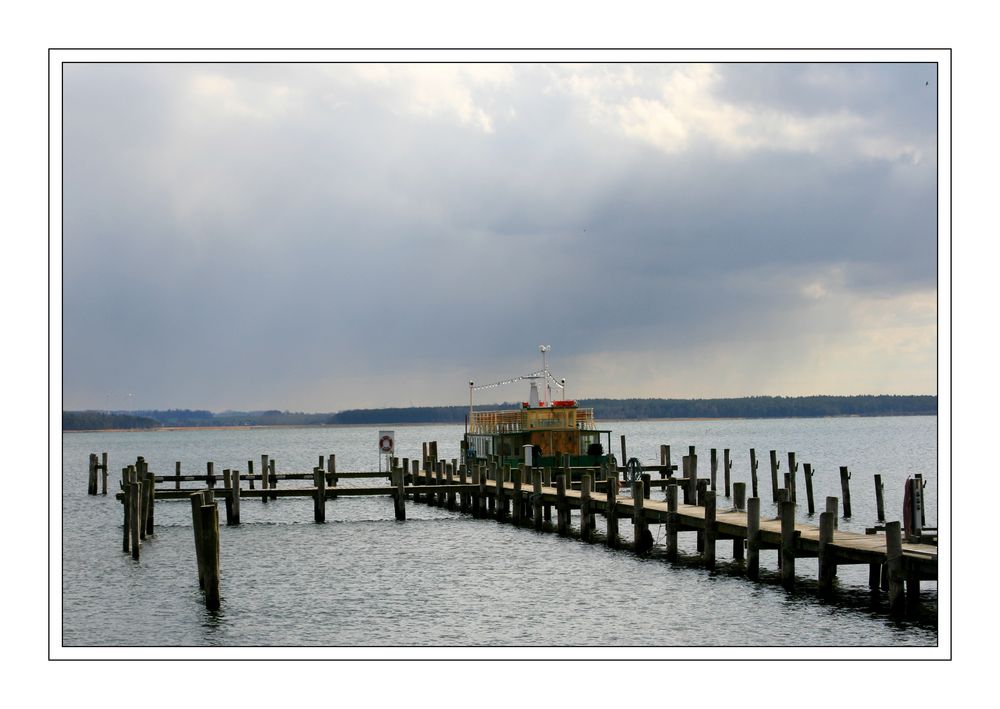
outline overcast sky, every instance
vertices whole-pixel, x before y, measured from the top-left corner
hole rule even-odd
[[[472,64],[168,64],[69,64],[64,67],[63,408],[274,408],[310,411],[468,402],[468,380],[486,384],[540,367],[539,344],[551,344],[548,363],[571,397],[709,397],[755,395],[936,393],[936,67],[932,64]],[[523,400],[524,383],[485,392],[479,401]]]

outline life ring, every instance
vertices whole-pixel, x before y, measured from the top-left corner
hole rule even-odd
[[[393,441],[391,437],[387,435],[381,437],[379,446],[381,451],[385,453],[391,452],[393,448]]]

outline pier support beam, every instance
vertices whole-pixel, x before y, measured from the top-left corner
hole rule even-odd
[[[795,504],[788,499],[779,503],[779,508],[781,523],[781,575],[782,585],[789,590],[794,589],[795,567],[795,557],[797,534],[794,527],[795,521]]]
[[[617,510],[617,474],[607,476],[606,483],[606,506],[605,511],[607,531],[607,543],[608,547],[613,549],[618,547],[618,531],[619,533]]]
[[[829,512],[822,512],[820,516],[820,528],[818,558],[818,578],[819,592],[824,595],[828,594],[832,591],[834,578],[836,573],[836,563],[832,549],[834,529],[834,519],[835,515]]]
[[[592,479],[589,474],[584,474],[581,479],[581,506],[580,511],[581,519],[580,523],[581,535],[584,542],[592,542],[593,524],[593,518],[591,512],[591,489]]]
[[[557,489],[557,531],[560,536],[565,536],[568,534],[569,522],[569,511],[566,499],[566,477],[564,473],[557,476],[557,481],[556,485]]]
[[[532,470],[532,501],[533,525],[535,530],[539,531],[543,530],[542,502],[542,471],[536,468]]]
[[[706,567],[710,569],[714,569],[716,560],[716,491],[708,491],[705,495],[705,516],[704,551],[703,556]]]
[[[905,602],[903,591],[904,580],[902,569],[902,539],[899,521],[886,522],[886,542],[887,558],[889,610],[894,615],[900,615],[904,612]]]
[[[754,496],[747,501],[747,563],[746,570],[748,578],[755,580],[759,579],[760,521],[760,497]]]
[[[666,555],[668,560],[673,561],[677,560],[678,546],[678,484],[669,484],[666,489],[667,505],[668,512],[666,522]]]
[[[652,537],[648,529],[648,524],[645,518],[644,509],[643,487],[641,481],[632,482],[633,512],[634,540],[634,549],[637,554],[645,554],[652,548],[653,544]]]

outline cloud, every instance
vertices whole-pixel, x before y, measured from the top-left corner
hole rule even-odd
[[[933,101],[908,89],[926,68],[890,65],[349,65],[75,65],[67,65],[65,78],[64,317],[66,406],[103,405],[108,391],[137,390],[136,406],[269,407],[324,409],[409,402],[446,403],[462,400],[467,379],[499,379],[534,367],[533,350],[540,341],[554,344],[552,365],[601,394],[739,391],[769,385],[768,393],[808,393],[825,382],[879,392],[878,382],[923,393],[934,387],[933,355],[927,351],[933,316],[919,307],[936,288],[936,229]],[[850,357],[863,357],[867,369],[848,377]],[[766,347],[778,337],[795,341],[776,355]]]

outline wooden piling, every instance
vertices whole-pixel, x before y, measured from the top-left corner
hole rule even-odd
[[[270,489],[273,490],[277,488],[278,480],[276,470],[276,460],[272,458],[269,461],[269,481]],[[276,494],[271,493],[271,501],[276,501],[277,497]]]
[[[526,470],[526,466],[522,466],[511,468],[511,473],[513,486],[512,507],[512,522],[517,526],[521,524],[522,502],[521,498],[522,486],[522,473]]]
[[[750,462],[751,484],[751,497],[755,498],[759,497],[758,490],[758,463],[755,449],[751,448],[750,451]]]
[[[254,467],[254,460],[247,460],[248,477],[248,486],[250,490],[255,490]]]
[[[128,468],[122,468],[123,481],[120,485],[123,495],[122,504],[123,502],[123,538],[122,549],[123,553],[129,553],[131,499],[130,498],[130,482],[128,476]]]
[[[317,523],[325,523],[326,476],[325,472],[321,466],[317,466],[313,471],[315,491],[314,498],[314,521]],[[398,504],[397,502],[397,509],[396,518],[399,519]]]
[[[667,506],[668,512],[666,522],[666,555],[668,560],[673,561],[677,559],[678,545],[678,485],[674,484],[669,484],[666,490]]]
[[[841,466],[840,469],[841,484],[843,497],[843,514],[845,519],[851,518],[851,508],[849,484],[850,474],[847,466]]]
[[[869,563],[869,591],[873,594],[878,595],[880,588],[880,579],[883,566],[881,563]],[[866,528],[866,534],[871,535],[875,535],[877,531],[873,528]],[[834,519],[836,518],[836,514],[834,511]]]
[[[770,467],[771,473],[772,495],[773,502],[778,502],[777,492],[779,488],[778,479],[778,474],[780,463],[777,457],[777,450],[770,450]]]
[[[626,466],[628,461],[626,443],[626,437],[623,433],[620,437],[621,451],[621,466]]]
[[[645,554],[652,548],[652,542],[644,512],[644,499],[642,493],[642,484],[640,481],[632,482],[633,514],[634,540],[634,551],[638,554]]]
[[[905,603],[903,592],[904,578],[902,568],[902,541],[900,521],[886,522],[886,550],[887,558],[889,609],[893,615],[899,615],[904,611]]]
[[[642,495],[644,499],[650,499],[651,493],[651,475],[648,473],[642,473],[640,477],[642,484]]]
[[[734,499],[734,505],[736,510],[741,511],[745,510],[746,488],[746,483],[742,482],[738,482],[733,485]]]
[[[140,537],[144,539],[153,534],[153,504],[155,497],[155,481],[152,475],[145,473],[142,477],[141,487],[142,503],[140,521],[141,519]]]
[[[797,504],[797,480],[798,464],[796,461],[796,454],[793,452],[788,452],[788,464],[790,499],[792,502]]]
[[[338,483],[338,479],[336,471],[336,456],[332,453],[327,456],[327,467],[326,469],[328,477],[328,481],[327,482],[328,486],[337,487]]]
[[[683,489],[682,487],[683,496],[682,500],[684,505],[694,504],[693,500],[695,495],[694,488],[694,484],[691,471],[691,461],[689,456],[682,456],[682,463]]]
[[[760,497],[754,496],[747,501],[747,577],[755,581],[759,578],[760,520]]]
[[[175,490],[181,490],[181,483],[180,479],[181,471],[181,461],[175,461],[175,475],[177,479],[175,481]]]
[[[200,517],[202,550],[205,574],[204,581],[205,600],[207,609],[213,611],[220,609],[220,593],[219,589],[220,579],[219,548],[219,521],[218,508],[216,504],[200,506]]]
[[[717,448],[710,448],[710,488],[714,493],[717,489],[717,477],[718,465]]]
[[[395,519],[398,521],[405,521],[406,517],[405,504],[406,506],[405,481],[406,467],[394,466],[393,469],[395,491],[394,504]]]
[[[505,468],[500,465],[496,470],[494,499],[495,497],[495,517],[498,522],[504,522],[507,518],[507,501],[503,484],[505,477]]]
[[[787,499],[779,504],[779,509],[781,521],[781,578],[783,586],[790,591],[794,586],[795,562],[796,535],[795,526],[795,504]]]
[[[716,491],[707,491],[705,498],[705,518],[704,549],[703,556],[706,567],[712,570],[715,566],[716,558]]]
[[[268,477],[269,473],[268,456],[267,454],[261,454],[261,490],[267,490],[269,486]],[[265,504],[268,502],[268,495],[262,493],[261,497],[262,503]]]
[[[532,469],[532,508],[534,529],[540,531],[543,529],[542,505],[541,499],[542,495],[542,472],[539,468]]]
[[[613,549],[618,547],[618,531],[619,533],[617,510],[617,474],[606,477],[606,506],[605,510],[607,534],[607,543],[608,547]]]
[[[835,529],[839,528],[839,523],[837,514],[839,501],[835,496],[826,496],[825,511],[830,512],[834,515],[834,527]]]
[[[240,472],[234,469],[231,473],[231,480],[232,488],[231,492],[233,513],[232,525],[236,526],[240,524],[240,505],[241,495]]]
[[[731,485],[731,475],[732,461],[730,457],[730,449],[726,448],[724,451],[723,463],[724,473],[724,493],[727,498],[730,497]]]
[[[207,478],[206,483],[209,489],[215,488],[216,480],[214,474],[214,462],[207,462]]]
[[[875,474],[874,479],[877,513],[877,521],[881,523],[885,521],[884,514],[884,487],[882,482],[882,478],[880,474]]]
[[[446,483],[451,486],[455,481],[454,476],[455,472],[454,463],[449,463],[445,465],[445,473]],[[447,492],[446,504],[446,508],[450,510],[455,510],[456,506],[456,493],[452,491]]]
[[[583,474],[581,478],[581,489],[580,526],[582,539],[586,542],[591,542],[593,533],[593,518],[591,512],[591,493],[592,479],[590,474]]]
[[[559,474],[556,481],[557,495],[557,531],[560,536],[565,536],[568,534],[569,522],[569,512],[566,501],[566,474]]]
[[[98,486],[98,464],[97,462],[98,458],[96,453],[91,453],[89,457],[88,480],[87,495],[96,495]]]
[[[204,589],[205,585],[205,579],[204,556],[202,539],[203,533],[201,521],[201,508],[203,504],[203,495],[201,491],[190,494],[190,500],[192,511],[192,523],[195,547],[199,587]]]
[[[107,495],[108,471],[108,454],[106,451],[101,454],[101,468],[102,490],[102,495]]]
[[[420,460],[415,459],[410,461],[411,471],[411,476],[412,484],[415,486],[420,484]],[[413,490],[412,498],[415,503],[419,503],[421,500],[421,494]]]
[[[552,487],[552,469],[548,467],[543,469],[543,487]],[[551,504],[547,503],[543,503],[543,517],[545,521],[551,521]]]
[[[813,493],[813,476],[814,472],[810,463],[804,463],[803,465],[804,477],[806,489],[808,514],[811,516],[815,514],[814,498]]]
[[[821,594],[827,594],[832,590],[833,582],[836,572],[836,563],[832,549],[835,514],[823,511],[820,515],[820,525],[818,559],[818,578],[819,590]]]
[[[226,495],[225,500],[226,525],[232,525],[232,517],[233,513],[232,502],[232,496],[231,493]],[[223,469],[223,478],[224,488],[231,490],[231,469]]]
[[[142,529],[141,513],[142,507],[142,484],[138,481],[129,483],[129,491],[131,508],[129,521],[131,527],[130,531],[131,553],[133,559],[137,561],[140,557],[141,538],[143,538]]]

